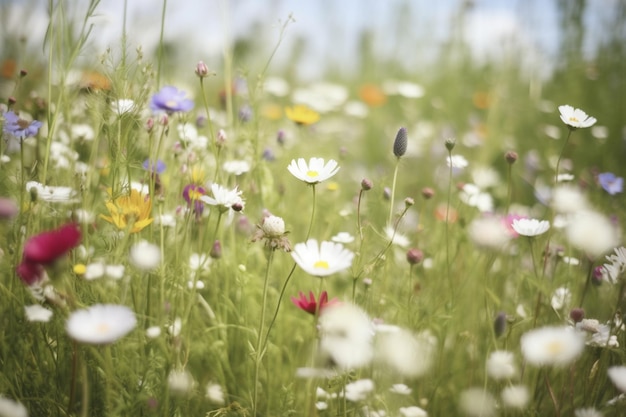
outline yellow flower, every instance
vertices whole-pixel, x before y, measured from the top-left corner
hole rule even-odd
[[[294,122],[299,125],[310,125],[316,123],[320,119],[320,115],[316,112],[308,107],[304,105],[295,105],[294,107],[285,107],[285,113],[287,117]]]
[[[113,224],[123,230],[129,230],[130,233],[135,233],[140,231],[153,222],[153,218],[150,217],[151,213],[152,205],[151,201],[148,197],[133,189],[129,195],[120,196],[106,203],[110,216],[101,215],[101,218]]]

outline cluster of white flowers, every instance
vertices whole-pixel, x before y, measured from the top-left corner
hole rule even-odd
[[[617,283],[620,279],[622,275],[626,270],[626,248],[622,246],[614,249],[614,254],[606,256],[606,260],[610,262],[604,264],[602,267],[603,276],[604,280],[613,284]]]

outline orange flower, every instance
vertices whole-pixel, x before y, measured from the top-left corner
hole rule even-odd
[[[15,60],[10,58],[3,60],[0,64],[0,76],[8,79],[12,78],[15,74],[17,66],[17,64]]]
[[[474,106],[479,109],[486,109],[490,107],[492,100],[491,94],[487,92],[482,91],[478,91],[473,94],[472,99]]]
[[[441,204],[436,207],[435,212],[435,219],[442,221],[446,221],[446,213],[448,214],[447,217],[450,223],[455,223],[458,218],[458,213],[455,209],[451,207],[448,210],[446,204]]]
[[[81,75],[80,86],[82,89],[91,90],[111,90],[111,80],[106,76],[100,73],[93,71],[86,71]]]
[[[385,93],[377,86],[373,84],[366,84],[361,86],[359,90],[359,95],[362,101],[372,107],[377,107],[382,105],[386,103],[387,97]]]
[[[295,105],[294,107],[285,107],[285,113],[287,117],[294,122],[299,125],[310,125],[315,123],[320,120],[320,115],[316,112],[308,107],[304,105]]]
[[[152,206],[151,201],[148,196],[143,196],[139,191],[132,189],[129,195],[120,196],[106,203],[110,216],[101,215],[101,218],[113,224],[122,230],[129,230],[130,233],[135,233],[140,231],[151,223],[154,219],[150,217]]]

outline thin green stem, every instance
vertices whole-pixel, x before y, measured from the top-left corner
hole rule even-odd
[[[450,289],[452,288],[451,277],[450,251],[449,224],[450,206],[451,200],[452,178],[453,174],[452,157],[452,150],[448,150],[449,164],[449,181],[447,193],[446,213],[445,218],[445,234],[446,256],[446,268],[448,285]]]
[[[395,195],[395,191],[398,171],[400,158],[397,158],[396,164],[394,169],[394,173],[392,183],[390,202],[390,208],[389,213],[388,224],[390,225],[392,224],[393,214]]]
[[[316,207],[316,184],[312,184],[311,187],[312,187],[313,199],[311,215],[311,217],[305,240],[306,242],[309,238],[311,233],[315,215]]]
[[[558,183],[559,168],[564,153],[569,140],[573,130],[572,128],[568,129],[568,134],[566,138],[561,151],[557,160],[556,166],[555,169],[555,177],[554,181],[555,187]]]
[[[261,314],[256,346],[255,357],[254,383],[253,388],[253,416],[257,416],[258,402],[258,386],[259,382],[258,380],[260,367],[265,350],[265,346],[262,346],[267,299],[268,286],[269,282],[269,274],[273,258],[274,250],[270,249],[268,256],[267,265],[265,273],[261,307]]]
[[[157,90],[160,86],[160,80],[161,76],[163,59],[164,47],[164,34],[165,20],[167,5],[167,0],[163,0],[162,12],[161,17],[161,24],[160,29],[159,42],[157,54],[157,71],[156,78]]]

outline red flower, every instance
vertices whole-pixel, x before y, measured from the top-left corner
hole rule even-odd
[[[329,301],[327,291],[322,291],[321,295],[320,293],[319,301],[316,301],[315,296],[312,291],[310,291],[308,300],[304,292],[299,292],[299,298],[291,297],[291,301],[299,308],[304,311],[310,314],[314,315],[325,307],[336,303],[339,301],[334,298]]]
[[[81,239],[81,232],[79,228],[76,224],[71,223],[54,230],[38,234],[28,239],[25,245],[23,253],[23,262],[36,263],[44,265],[50,264],[63,256],[80,243]]]
[[[77,224],[69,223],[57,229],[39,234],[32,237],[27,240],[24,247],[22,262],[16,267],[16,272],[23,282],[29,286],[43,279],[45,271],[44,266],[51,264],[58,259],[62,257],[79,244],[81,240],[81,232]]]

